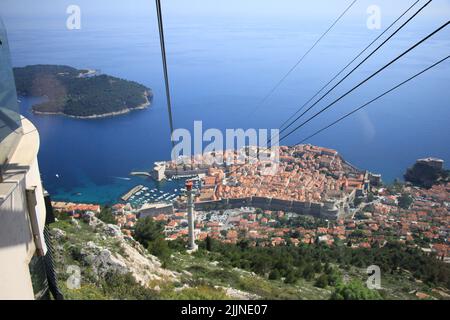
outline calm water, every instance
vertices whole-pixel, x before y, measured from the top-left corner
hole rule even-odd
[[[154,102],[151,108],[115,118],[92,120],[78,120],[57,116],[37,116],[28,112],[35,99],[21,99],[21,110],[39,129],[41,140],[39,159],[44,185],[56,199],[106,203],[116,201],[123,192],[140,182],[153,187],[153,182],[139,178],[125,179],[132,170],[150,169],[154,161],[168,159],[170,155],[169,130],[164,96],[158,36],[154,16],[138,18],[126,17],[120,20],[104,19],[101,27],[97,20],[88,20],[81,31],[68,31],[60,21],[43,22],[37,26],[18,26],[13,19],[6,19],[15,67],[39,63],[69,65],[80,68],[94,68],[106,73],[145,84],[154,90]],[[175,127],[192,129],[194,120],[203,120],[203,128],[274,128],[278,126],[375,37],[379,31],[368,31],[364,21],[345,22],[329,36],[254,116],[247,116],[269,89],[311,45],[330,21],[310,22],[289,20],[189,18],[181,20],[168,17],[166,21],[167,49],[173,97]],[[337,149],[348,160],[358,167],[381,173],[386,182],[400,176],[418,157],[435,156],[450,162],[448,119],[450,115],[450,62],[425,75],[315,138],[310,143]],[[332,112],[325,114],[288,139],[284,144],[292,144],[345,113],[448,54],[450,47],[450,32],[446,30],[351,96],[336,105]],[[402,32],[382,54],[375,57],[335,93],[334,97],[362,79],[440,25],[441,21],[419,21],[417,25]],[[182,182],[170,182],[156,186],[168,192],[178,188]]]

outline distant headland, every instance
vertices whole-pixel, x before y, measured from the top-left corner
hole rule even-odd
[[[32,106],[32,111],[37,114],[62,115],[82,119],[90,119],[114,116],[149,107],[153,96],[152,90],[138,83],[99,73],[95,70],[79,70],[68,66],[56,65],[33,65],[14,69],[17,92],[19,96],[47,97],[47,101]]]

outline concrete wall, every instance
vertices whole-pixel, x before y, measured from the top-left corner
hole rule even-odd
[[[31,279],[28,268],[28,264],[35,250],[35,246],[33,241],[28,213],[26,207],[25,180],[24,177],[14,187],[8,198],[4,201],[0,207],[0,259],[1,263],[0,268],[0,299],[33,299],[34,297],[31,283]]]
[[[45,255],[47,249],[43,237],[43,230],[45,223],[46,211],[37,158],[37,152],[39,148],[39,137],[35,127],[27,119],[22,119],[22,125],[25,133],[9,162],[3,175],[4,180],[0,185],[0,299],[34,299],[34,294],[28,264],[36,251],[37,243],[41,246]],[[35,189],[36,205],[29,207],[27,201],[26,189]],[[39,236],[38,241],[33,239],[31,228],[30,211],[35,218],[35,223]]]
[[[173,205],[166,205],[168,206],[158,207],[152,207],[141,209],[138,213],[138,218],[144,218],[149,216],[154,217],[160,214],[173,214],[174,210],[174,209]]]
[[[279,199],[275,199],[260,197],[247,197],[249,198],[226,199],[215,201],[195,202],[195,209],[200,211],[205,210],[212,210],[229,208],[252,207],[259,208],[264,210],[293,212],[304,215],[309,215],[331,219],[336,219],[341,212],[333,208],[325,208],[322,203],[316,203],[295,201]]]
[[[184,176],[191,176],[208,173],[209,170],[208,169],[204,169],[184,170],[176,170],[166,169],[164,173],[165,173],[165,176],[171,178],[169,177]]]

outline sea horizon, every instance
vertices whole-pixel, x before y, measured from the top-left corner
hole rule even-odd
[[[112,118],[83,120],[57,116],[35,115],[29,111],[35,98],[21,98],[21,112],[35,124],[41,135],[39,159],[44,186],[55,200],[100,203],[113,203],[133,184],[143,180],[121,180],[114,177],[127,177],[132,170],[150,170],[154,161],[169,160],[171,147],[158,36],[152,11],[130,20],[126,15],[119,22],[105,17],[86,21],[81,30],[69,31],[54,18],[33,27],[28,23],[17,24],[14,17],[3,17],[8,31],[14,67],[37,64],[54,64],[99,70],[103,73],[144,84],[154,90],[153,104],[148,108]],[[192,130],[194,121],[202,119],[204,128],[216,128],[222,131],[228,128],[275,129],[373,39],[383,30],[368,30],[363,19],[343,21],[264,105],[257,105],[270,88],[308,48],[329,22],[327,16],[315,20],[316,28],[307,20],[273,18],[269,21],[262,18],[242,19],[186,17],[183,21],[169,15],[166,21],[166,37],[175,127]],[[359,168],[381,174],[385,182],[401,179],[407,168],[413,165],[416,159],[431,156],[450,162],[450,151],[447,147],[450,129],[448,125],[450,92],[446,88],[450,67],[447,63],[432,71],[337,125],[306,142],[337,150],[345,159]],[[335,108],[281,143],[285,145],[295,144],[319,128],[384,91],[443,56],[450,45],[450,38],[447,31],[437,36],[371,81],[369,86],[362,88],[338,104]],[[418,18],[418,23],[398,34],[386,50],[370,59],[366,65],[335,93],[336,97],[410,46],[441,22]],[[396,12],[386,18],[383,27],[395,19]],[[255,108],[259,108],[253,117],[247,117]],[[66,147],[65,141],[71,141],[70,149]]]

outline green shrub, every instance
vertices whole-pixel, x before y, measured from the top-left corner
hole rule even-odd
[[[330,298],[332,300],[382,300],[381,296],[376,290],[372,290],[366,287],[362,282],[357,280],[353,280],[347,284],[338,284]]]
[[[317,278],[315,282],[315,286],[321,288],[326,288],[328,286],[329,280],[327,275],[325,274],[323,274]]]
[[[281,277],[280,272],[276,269],[274,270],[272,270],[269,274],[268,279],[271,280],[279,280]]]
[[[113,214],[112,213],[112,209],[109,207],[106,206],[101,209],[100,213],[98,213],[97,217],[105,223],[108,224],[115,224],[115,219]]]

